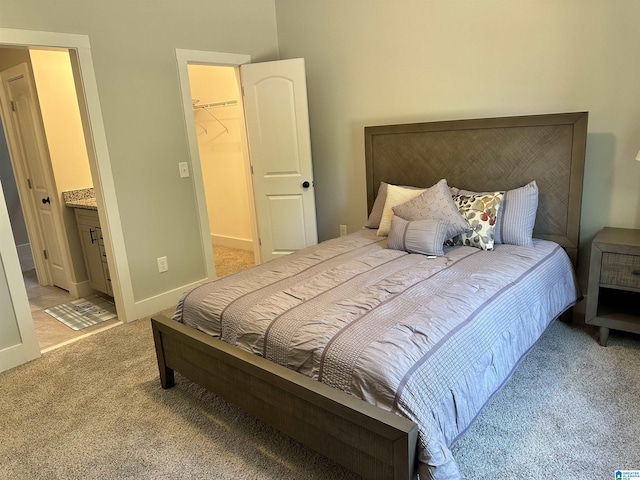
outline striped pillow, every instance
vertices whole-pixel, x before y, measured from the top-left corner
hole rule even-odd
[[[427,255],[433,255],[440,256],[444,255],[443,246],[449,227],[449,221],[428,219],[408,221],[394,215],[391,222],[391,226],[387,242],[388,248]]]
[[[536,182],[533,181],[522,187],[505,192],[503,203],[501,206],[496,225],[496,234],[495,243],[510,244],[522,246],[533,246],[532,237],[536,217],[538,202],[538,188]]]

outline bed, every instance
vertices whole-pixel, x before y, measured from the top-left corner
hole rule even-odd
[[[375,211],[382,184],[433,187],[446,179],[447,193],[516,192],[535,181],[537,206],[531,243],[524,246],[501,243],[488,250],[462,245],[444,247],[442,255],[425,255],[389,247],[393,236],[380,236],[375,228],[366,228],[188,291],[176,309],[176,320],[154,316],[152,323],[162,388],[173,387],[175,371],[366,478],[381,479],[459,479],[459,472],[448,448],[466,431],[486,403],[507,382],[515,368],[552,320],[568,313],[579,297],[573,268],[577,258],[587,122],[587,112],[365,127],[365,141],[368,211]],[[452,222],[438,222],[438,228],[449,228]]]

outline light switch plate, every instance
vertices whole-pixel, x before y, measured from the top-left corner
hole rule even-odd
[[[159,273],[163,273],[168,271],[168,263],[167,258],[168,257],[165,256],[157,258],[158,270]]]
[[[186,162],[181,162],[177,165],[179,165],[180,178],[187,178],[190,176],[189,171],[188,163]]]

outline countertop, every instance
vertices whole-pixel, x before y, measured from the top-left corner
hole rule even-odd
[[[74,208],[93,210],[97,210],[97,207],[94,189],[94,187],[67,191],[63,191],[62,193],[65,205],[69,207]]]

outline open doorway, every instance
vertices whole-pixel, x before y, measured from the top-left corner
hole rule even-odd
[[[9,73],[3,76],[2,140],[0,144],[0,171],[5,197],[39,345],[43,351],[85,335],[92,329],[101,329],[118,321],[112,319],[94,327],[74,329],[48,313],[51,308],[74,301],[80,296],[87,297],[95,293],[88,284],[80,237],[73,210],[64,206],[61,192],[93,189],[93,184],[79,107],[69,49],[46,49],[0,46],[0,71]],[[37,117],[33,122],[42,128],[43,134],[39,140],[21,114],[21,107]],[[25,82],[24,90],[33,90],[32,95],[21,104],[11,96],[19,91],[10,85]],[[30,152],[41,150],[42,169],[35,175]],[[48,190],[40,196],[34,195],[42,183]],[[47,209],[39,213],[38,207]]]
[[[246,269],[259,262],[259,251],[254,243],[255,233],[254,220],[255,216],[247,152],[244,118],[236,67],[209,65],[194,65],[188,64],[188,73],[198,147],[216,275],[220,277]]]
[[[191,162],[208,278],[214,278],[215,272],[213,252],[209,247],[211,240],[197,129],[194,112],[194,100],[203,101],[191,93],[188,69],[191,65],[233,67],[236,88],[241,92],[239,106],[245,126],[241,131],[244,152],[247,190],[252,218],[254,258],[260,263],[287,255],[317,242],[317,230],[304,59],[292,59],[251,64],[249,55],[176,49],[176,54]],[[188,168],[189,162],[182,164]]]

